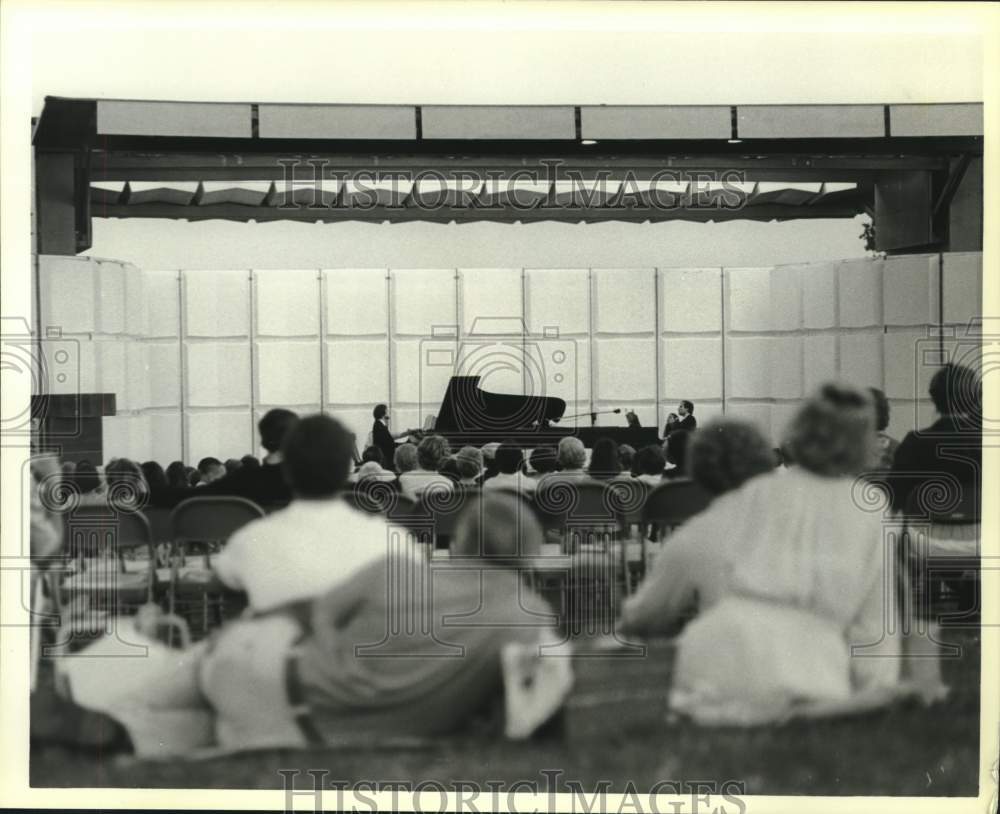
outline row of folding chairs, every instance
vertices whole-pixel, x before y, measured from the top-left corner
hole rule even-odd
[[[72,614],[96,613],[119,614],[134,612],[141,604],[154,602],[187,620],[193,635],[202,635],[215,623],[246,606],[245,595],[228,589],[215,577],[210,561],[232,533],[247,523],[264,516],[264,510],[252,502],[238,497],[190,497],[163,517],[164,510],[153,509],[156,527],[145,511],[111,506],[78,507],[64,513],[66,563],[57,604]]]

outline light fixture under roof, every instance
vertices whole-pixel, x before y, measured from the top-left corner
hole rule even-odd
[[[731,138],[727,140],[727,143],[734,144],[738,144],[742,143],[742,139],[735,138]]]
[[[583,145],[594,145],[598,143],[596,140],[590,139],[584,139],[579,142]]]

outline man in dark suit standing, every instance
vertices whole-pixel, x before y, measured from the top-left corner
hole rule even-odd
[[[664,437],[673,432],[681,430],[689,432],[695,430],[697,426],[697,422],[693,414],[694,406],[692,402],[688,400],[682,400],[679,404],[677,413],[671,413],[668,417],[666,425],[664,429]]]

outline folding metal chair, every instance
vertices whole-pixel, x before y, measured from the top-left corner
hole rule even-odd
[[[187,499],[174,508],[170,516],[171,538],[170,565],[169,612],[186,618],[193,633],[205,634],[209,628],[209,611],[214,608],[217,622],[221,624],[228,608],[246,605],[244,593],[230,590],[220,582],[211,567],[211,558],[233,533],[248,523],[264,517],[264,512],[258,505],[244,498],[229,496],[200,496]],[[184,616],[185,612],[190,613],[193,608],[201,608],[201,626],[193,624],[194,616]],[[188,557],[197,554],[197,561],[189,565]]]
[[[973,622],[979,618],[981,602],[981,498],[978,484],[962,484],[957,495],[949,494],[948,490],[918,489],[911,493],[904,510],[904,537],[914,596],[918,609],[929,618],[935,614],[943,626]],[[940,614],[943,604],[957,604],[956,613]]]
[[[644,524],[650,531],[651,540],[661,540],[665,531],[672,531],[703,510],[710,504],[713,497],[694,481],[687,479],[676,479],[662,484],[652,489],[645,501],[642,515]]]
[[[60,583],[60,603],[71,614],[81,616],[86,613],[115,615],[133,612],[142,605],[157,599],[157,574],[152,532],[148,520],[142,512],[123,512],[103,507],[80,507],[68,512],[65,521],[67,551],[72,553],[72,573]]]

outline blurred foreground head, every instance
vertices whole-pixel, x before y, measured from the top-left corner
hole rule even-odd
[[[789,426],[784,444],[788,449],[795,464],[815,474],[832,477],[854,475],[864,471],[874,456],[876,441],[876,412],[870,396],[867,392],[839,384],[827,384],[801,407]]]
[[[754,476],[770,471],[774,468],[774,456],[770,444],[753,424],[739,419],[712,419],[694,432],[689,440],[686,455],[691,478],[711,494],[718,495],[736,488]]]

